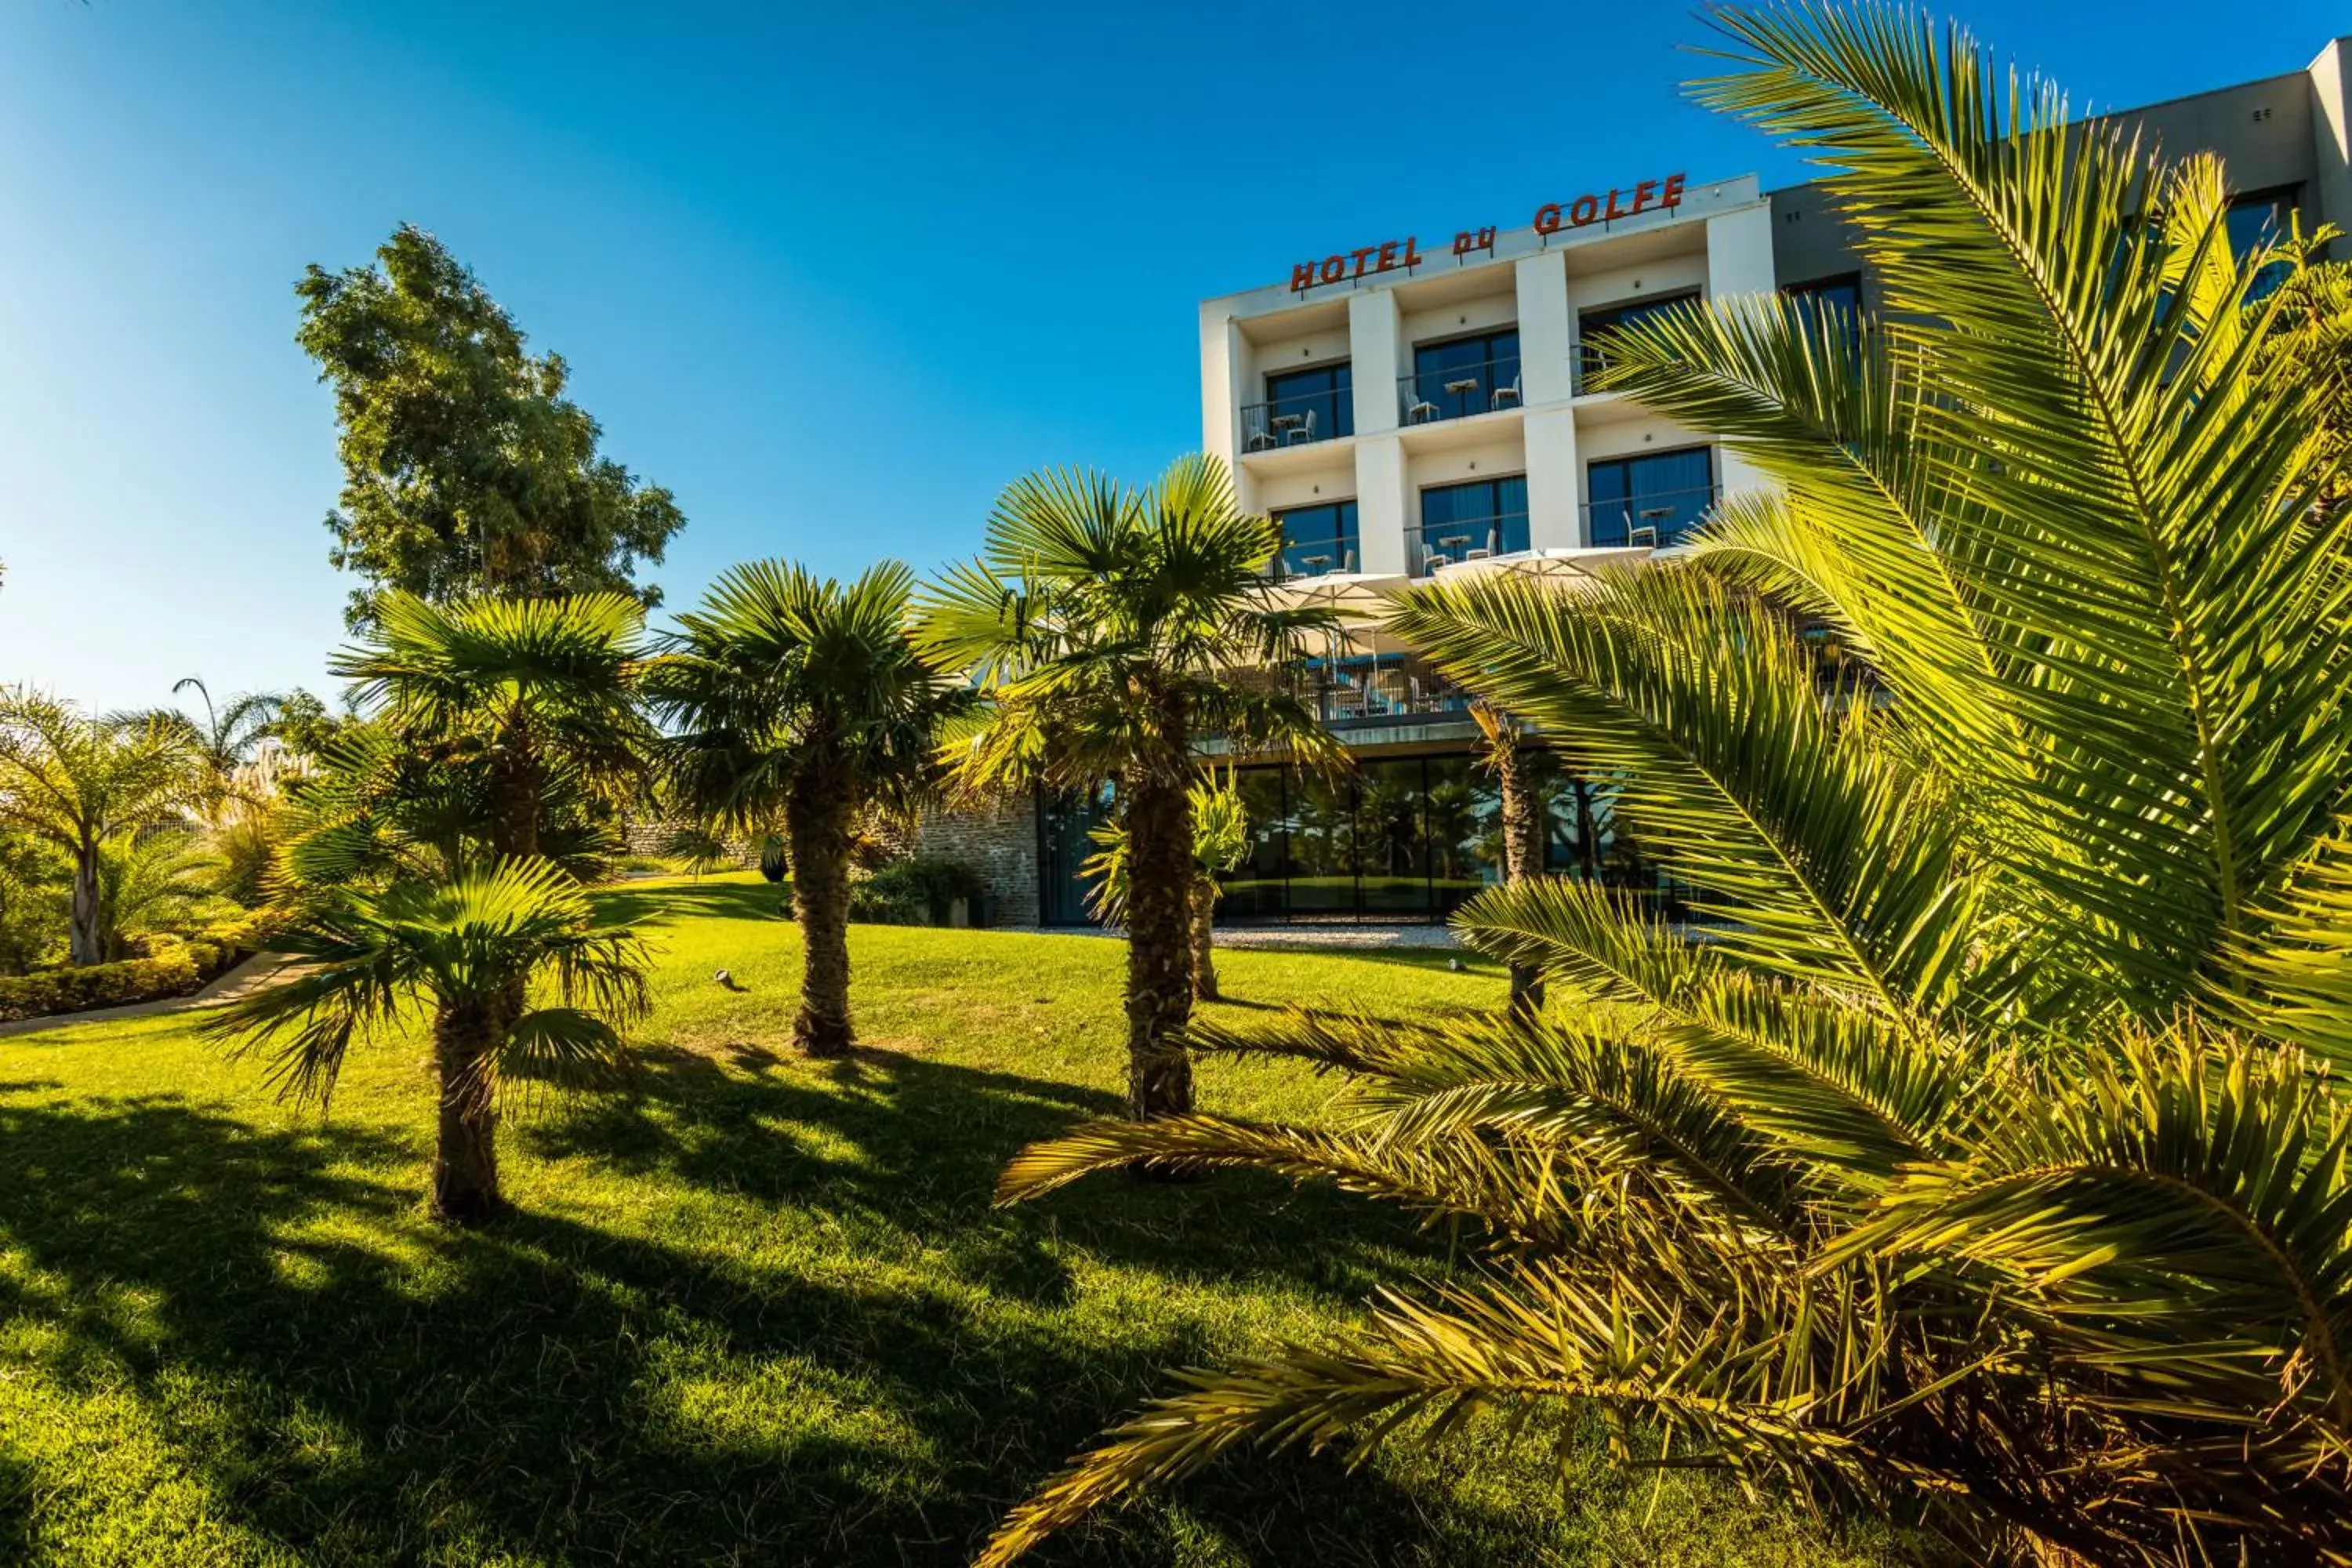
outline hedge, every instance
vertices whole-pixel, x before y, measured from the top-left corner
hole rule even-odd
[[[0,1022],[123,1005],[185,994],[200,987],[206,978],[200,959],[216,966],[220,951],[211,943],[184,943],[157,956],[93,965],[49,970],[22,976],[0,977]]]

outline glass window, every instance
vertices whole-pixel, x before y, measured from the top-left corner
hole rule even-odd
[[[1353,434],[1351,366],[1346,363],[1265,375],[1266,432],[1278,440],[1323,438]]]
[[[1588,390],[1582,380],[1598,371],[1605,362],[1605,347],[1595,337],[1700,297],[1695,289],[1580,312],[1579,320],[1580,353],[1580,392]]]
[[[1249,849],[1241,866],[1221,875],[1218,918],[1250,919],[1277,918],[1286,912],[1284,870],[1287,850],[1285,815],[1285,770],[1276,766],[1237,771],[1234,785],[1243,799],[1250,835]]]
[[[1587,468],[1589,538],[1593,546],[1622,546],[1636,542],[1636,531],[1646,530],[1638,542],[1671,546],[1699,521],[1715,498],[1711,447],[1697,447],[1591,463]]]
[[[1858,274],[1848,274],[1786,286],[1782,290],[1783,296],[1799,304],[1842,313],[1850,321],[1859,313],[1861,306],[1861,281]]]
[[[2226,216],[2227,233],[2233,258],[2242,262],[2259,247],[2278,242],[2292,234],[2292,217],[2297,207],[2298,186],[2246,195],[2233,199]],[[2260,299],[2276,288],[2293,269],[2290,263],[2280,261],[2265,266],[2255,278],[2248,298]]]
[[[1287,876],[1287,908],[1294,916],[1350,916],[1356,911],[1356,839],[1351,782],[1346,779],[1332,780],[1311,774],[1291,774],[1286,806]]]
[[[1434,915],[1446,916],[1474,894],[1504,879],[1500,790],[1491,770],[1469,756],[1432,757],[1425,761],[1427,829],[1430,884]]]
[[[1276,510],[1273,515],[1283,530],[1283,542],[1278,563],[1279,574],[1286,577],[1312,576],[1335,572],[1358,571],[1358,507],[1354,500]]]
[[[1414,575],[1424,575],[1440,564],[1524,552],[1529,548],[1526,477],[1512,476],[1424,489],[1421,493],[1421,521],[1412,564]]]
[[[1519,392],[1521,373],[1518,337],[1515,328],[1415,346],[1412,397],[1407,413],[1407,423],[1464,416],[1510,405]]]
[[[1374,916],[1426,917],[1430,905],[1424,822],[1425,789],[1421,758],[1364,762],[1358,770],[1356,826],[1362,912]]]

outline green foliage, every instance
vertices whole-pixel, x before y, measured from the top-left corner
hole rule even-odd
[[[2352,950],[2352,519],[2326,504],[2325,383],[2264,345],[2284,306],[2251,302],[2273,256],[2231,257],[2223,174],[2210,158],[2166,167],[2112,127],[2066,129],[2055,89],[2005,77],[1966,34],[1891,8],[1717,10],[1734,71],[1696,89],[1821,160],[1889,310],[1860,322],[1772,299],[1719,300],[1660,314],[1612,335],[1607,384],[1692,428],[1723,431],[1776,489],[1726,499],[1689,558],[1576,591],[1490,579],[1417,594],[1391,628],[1618,789],[1616,809],[1715,925],[1697,935],[1590,882],[1537,880],[1482,893],[1456,926],[1485,954],[1547,973],[1570,1010],[1423,1028],[1339,1017],[1199,1033],[1200,1049],[1321,1062],[1350,1081],[1337,1131],[1200,1118],[1099,1125],[1027,1152],[1005,1175],[1008,1200],[1111,1167],[1257,1165],[1382,1196],[1486,1240],[1466,1275],[1384,1297],[1361,1330],[1188,1379],[1017,1510],[982,1560],[994,1568],[1086,1511],[1247,1447],[1370,1448],[1562,1402],[1598,1414],[1627,1462],[1711,1467],[1832,1510],[1893,1510],[1988,1564],[2352,1561],[2344,1458],[2352,1438],[2352,1127],[2322,1063],[2352,1059],[2344,952]],[[1800,616],[1827,625],[1853,678],[1825,690]]]
[[[0,1022],[133,1004],[186,994],[219,971],[218,951],[209,944],[173,943],[152,956],[41,971],[29,974],[0,977]]]
[[[1192,855],[1198,878],[1213,883],[1220,873],[1231,871],[1246,858],[1252,844],[1245,805],[1229,773],[1224,780],[1202,779],[1190,790],[1192,829]],[[1088,909],[1099,923],[1113,927],[1123,921],[1128,895],[1128,837],[1124,826],[1115,821],[1089,829],[1089,837],[1097,848],[1081,866],[1081,875],[1092,884]]]
[[[324,903],[289,921],[269,944],[308,966],[290,980],[239,999],[206,1019],[204,1028],[215,1037],[234,1037],[270,1058],[270,1080],[286,1095],[322,1103],[330,1097],[352,1042],[392,1029],[427,1001],[444,1014],[457,1005],[492,1006],[517,977],[544,976],[554,982],[559,1001],[508,1019],[481,1063],[492,1081],[517,1075],[571,1083],[602,1081],[620,1064],[620,1027],[645,1015],[646,954],[639,936],[623,927],[595,925],[586,896],[559,868],[545,861],[509,861],[446,880],[402,882]]]
[[[919,855],[889,863],[851,885],[851,919],[862,921],[893,924],[947,924],[953,900],[980,899],[985,892],[985,883],[968,864],[950,856]]]
[[[940,720],[964,705],[965,696],[918,658],[904,627],[913,578],[899,563],[878,563],[848,584],[817,578],[793,563],[768,561],[740,564],[722,574],[697,608],[684,614],[645,674],[646,700],[671,732],[661,759],[668,795],[685,811],[735,830],[765,834],[785,817],[794,785],[837,791],[853,805],[904,805],[920,798],[931,783],[931,741]]]
[[[354,626],[370,619],[377,593],[400,590],[435,600],[507,594],[534,596],[622,592],[654,605],[659,591],[633,583],[638,561],[658,562],[685,519],[667,489],[642,484],[621,465],[598,454],[598,424],[565,395],[569,371],[560,355],[531,355],[515,321],[435,237],[404,224],[376,252],[375,264],[332,273],[313,264],[295,289],[303,303],[297,340],[335,390],[344,482],[339,509],[329,516],[335,565],[362,574],[349,610]]]
[[[1188,780],[1195,742],[1223,738],[1243,751],[1284,749],[1337,766],[1346,753],[1273,674],[1305,656],[1310,641],[1333,626],[1328,612],[1279,607],[1265,572],[1281,545],[1276,524],[1238,511],[1228,474],[1213,458],[1181,458],[1150,489],[1131,491],[1101,476],[1071,471],[1034,474],[1013,484],[999,501],[980,558],[952,570],[921,595],[917,638],[940,667],[973,671],[984,704],[950,731],[943,752],[965,792],[1084,791],[1138,770]]]
[[[99,875],[106,922],[106,944],[110,956],[120,957],[131,939],[153,933],[184,931],[235,911],[219,892],[225,865],[208,835],[184,826],[113,838],[100,847]]]

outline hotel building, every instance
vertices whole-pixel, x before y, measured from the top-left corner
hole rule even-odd
[[[1524,225],[1359,237],[1342,250],[1295,261],[1278,280],[1199,307],[1202,447],[1232,466],[1244,506],[1282,523],[1281,576],[1305,599],[1328,587],[1334,603],[1465,570],[1555,569],[1674,549],[1721,495],[1759,481],[1734,452],[1621,395],[1593,389],[1597,332],[1682,300],[1780,291],[1812,295],[1828,309],[1872,305],[1874,284],[1816,184],[1764,192],[1751,174],[1708,181],[1664,169],[1626,171],[1625,184],[1545,198]],[[1256,837],[1250,861],[1226,881],[1223,920],[1434,920],[1496,876],[1497,807],[1460,693],[1402,651],[1348,646],[1309,670],[1324,719],[1360,756],[1356,778],[1328,784],[1274,766],[1242,770]],[[2221,155],[2236,189],[2231,234],[2242,248],[2284,226],[2289,212],[2352,231],[2352,38],[2336,39],[2303,70],[2124,112],[2174,155],[2204,148]],[[1006,923],[1084,921],[1078,865],[1099,803],[1045,802],[982,820],[930,824],[926,842],[982,864]],[[1643,886],[1656,880],[1611,829],[1606,793],[1553,769],[1547,802],[1554,868]]]

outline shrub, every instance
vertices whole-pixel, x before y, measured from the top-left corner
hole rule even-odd
[[[185,994],[198,988],[206,977],[198,962],[200,955],[217,960],[218,950],[207,943],[175,944],[156,956],[94,965],[50,970],[18,977],[0,977],[0,1022],[120,1005]]]
[[[898,924],[946,924],[954,900],[974,900],[986,890],[978,874],[965,862],[944,856],[917,856],[887,865],[851,887],[851,919],[863,922]]]

